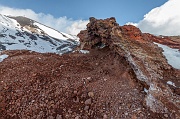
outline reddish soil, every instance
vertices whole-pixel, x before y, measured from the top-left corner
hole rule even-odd
[[[76,53],[69,55],[60,56],[55,54],[42,54],[26,51],[6,51],[5,53],[9,55],[9,57],[0,63],[0,115],[1,119],[13,119],[26,118],[39,119],[43,118],[54,119],[52,118],[61,119],[101,119],[107,119],[112,118],[117,119],[121,118],[134,119],[148,119],[173,118],[174,115],[166,114],[157,114],[152,112],[145,106],[144,101],[145,93],[141,84],[135,77],[135,75],[130,67],[127,63],[124,58],[112,52],[108,48],[100,50],[92,50],[90,54],[82,54]]]

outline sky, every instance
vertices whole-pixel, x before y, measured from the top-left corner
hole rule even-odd
[[[121,26],[127,23],[135,25],[140,28],[144,32],[149,32],[154,34],[165,35],[163,34],[174,35],[180,35],[180,29],[178,33],[176,30],[171,31],[176,22],[179,22],[180,12],[178,13],[179,8],[180,4],[180,0],[25,0],[21,1],[17,0],[0,0],[0,14],[23,16],[28,17],[45,24],[54,28],[60,31],[76,35],[80,30],[85,29],[88,22],[89,17],[93,17],[102,19],[110,17],[115,17],[117,21]],[[172,29],[164,31],[166,24]],[[178,18],[177,21],[173,19]],[[172,13],[176,13],[173,16]]]
[[[4,6],[13,7],[11,8],[31,9],[37,13],[51,14],[52,15],[56,18],[66,16],[67,18],[71,18],[75,20],[79,19],[83,19],[87,20],[88,18],[92,16],[97,18],[101,18],[116,17],[117,20],[119,24],[124,24],[127,22],[137,22],[141,19],[142,19],[144,15],[152,9],[161,5],[165,3],[168,0],[20,0],[0,0],[0,4]]]

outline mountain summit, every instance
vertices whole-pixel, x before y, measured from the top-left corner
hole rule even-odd
[[[64,33],[58,31],[54,29],[37,22],[31,19],[24,17],[21,16],[17,17],[8,16],[0,15],[0,50],[18,50],[22,49],[26,50],[30,50],[43,53],[48,52],[52,52],[60,54],[66,53],[72,51],[79,43],[76,36],[74,36]]]

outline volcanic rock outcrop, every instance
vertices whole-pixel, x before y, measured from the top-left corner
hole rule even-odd
[[[87,26],[87,30],[81,31],[78,35],[80,38],[81,44],[81,48],[87,49],[91,48],[95,48],[108,47],[115,52],[126,59],[129,64],[133,70],[138,80],[141,81],[148,90],[147,95],[145,99],[146,104],[153,112],[162,113],[168,112],[175,113],[180,117],[180,103],[179,101],[180,97],[176,94],[168,87],[166,83],[162,83],[169,79],[173,80],[173,82],[179,82],[180,77],[179,76],[179,70],[175,73],[176,72],[167,62],[165,58],[162,53],[162,49],[157,46],[153,42],[157,41],[159,42],[165,38],[156,37],[150,34],[143,34],[139,29],[134,26],[128,25],[123,26],[119,26],[116,22],[115,18],[110,18],[103,20],[98,20],[94,18],[90,18],[90,22]],[[176,90],[176,92],[179,92],[179,84]],[[179,44],[175,45],[179,48]]]

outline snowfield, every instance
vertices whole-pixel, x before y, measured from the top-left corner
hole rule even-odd
[[[173,67],[177,69],[180,69],[180,51],[177,49],[173,49],[165,45],[160,44],[156,43],[154,44],[156,44],[164,50],[163,53],[167,60],[169,64]]]
[[[53,29],[43,25],[39,23],[34,23],[34,25],[36,25],[46,33],[50,36],[53,36],[55,38],[64,40],[68,39],[68,37],[64,37],[63,34],[62,34],[59,32]]]
[[[0,51],[5,50],[29,50],[42,53],[50,52],[52,53],[63,54],[69,52],[71,52],[79,43],[78,38],[74,36],[68,34],[62,33],[49,27],[27,18],[23,17],[15,17],[15,18],[2,15],[0,15]],[[23,25],[21,27],[21,21]]]
[[[2,55],[0,55],[0,62],[1,62],[9,56],[5,54]]]

